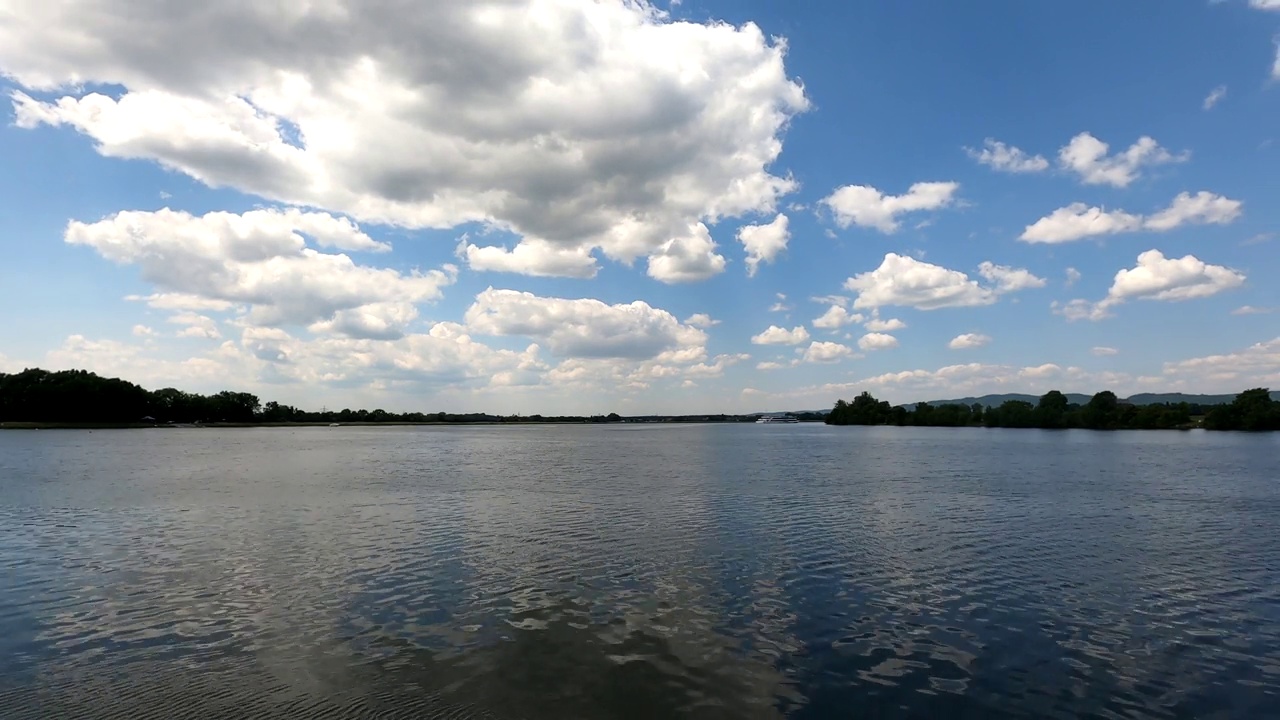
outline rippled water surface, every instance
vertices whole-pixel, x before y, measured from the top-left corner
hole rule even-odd
[[[0,718],[338,718],[997,717],[1280,718],[1280,437],[1196,432],[1113,433],[748,426],[577,426],[1,432],[0,437]]]

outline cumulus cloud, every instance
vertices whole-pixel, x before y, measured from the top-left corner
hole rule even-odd
[[[210,317],[190,312],[184,312],[168,317],[166,322],[185,326],[177,333],[178,337],[190,338],[219,339],[221,335],[215,320]]]
[[[1250,7],[1257,9],[1263,10],[1280,11],[1280,0],[1249,0]]]
[[[599,268],[590,247],[563,247],[541,240],[525,240],[510,248],[503,246],[477,246],[464,237],[457,248],[457,255],[474,271],[508,272],[543,277],[565,277],[587,279],[594,278]]]
[[[1030,243],[1060,243],[1073,241],[1088,237],[1140,231],[1166,232],[1185,225],[1206,224],[1224,225],[1235,221],[1241,214],[1243,203],[1202,190],[1194,195],[1184,192],[1175,197],[1168,207],[1152,215],[1145,217],[1118,210],[1109,211],[1098,207],[1090,207],[1080,202],[1057,210],[1026,228],[1020,239]]]
[[[900,319],[894,318],[883,320],[877,317],[874,317],[866,322],[864,326],[867,330],[875,332],[889,332],[901,330],[907,328],[907,324]]]
[[[126,300],[144,302],[151,308],[163,310],[190,311],[227,311],[236,306],[231,302],[181,293],[157,293],[145,296],[131,295],[125,297]]]
[[[1031,243],[1057,243],[1068,242],[1088,237],[1138,231],[1143,227],[1143,217],[1118,210],[1108,211],[1098,207],[1090,207],[1083,203],[1078,202],[1058,209],[1027,227],[1019,240]]]
[[[979,363],[969,363],[942,367],[935,370],[917,369],[886,373],[846,383],[835,383],[798,389],[788,394],[792,396],[817,398],[848,397],[866,389],[894,402],[913,402],[921,400],[1005,392],[1024,392],[1036,394],[1055,388],[1117,388],[1133,380],[1126,375],[1117,373],[1090,373],[1076,367],[1064,367],[1051,363],[1024,367]]]
[[[1115,187],[1126,187],[1141,176],[1143,169],[1160,165],[1186,161],[1190,157],[1189,152],[1175,155],[1159,145],[1154,139],[1144,136],[1122,153],[1110,155],[1110,146],[1086,132],[1074,137],[1058,154],[1061,167],[1078,175],[1085,184],[1103,184]]]
[[[845,326],[862,322],[865,317],[859,313],[851,313],[844,307],[840,305],[831,305],[823,315],[812,322],[815,328],[833,331]]]
[[[1245,275],[1226,267],[1207,264],[1191,254],[1180,258],[1167,258],[1159,251],[1153,249],[1138,255],[1136,267],[1118,271],[1106,298],[1096,303],[1078,299],[1062,305],[1055,304],[1054,311],[1072,321],[1081,319],[1098,320],[1111,316],[1111,308],[1131,300],[1180,301],[1208,297],[1243,285],[1246,279]]]
[[[478,295],[465,314],[465,328],[475,334],[498,336],[523,336],[545,344],[554,354],[571,358],[601,359],[610,358],[637,360],[660,358],[664,353],[684,352],[684,359],[699,359],[705,355],[706,333],[700,329],[681,323],[667,311],[655,308],[642,301],[611,305],[595,299],[572,299],[541,297],[531,293],[489,288]]]
[[[1047,170],[1050,165],[1049,161],[1041,155],[1031,155],[1016,147],[1011,146],[987,137],[981,150],[970,148],[965,148],[967,154],[979,163],[998,171],[1012,173],[1035,173]]]
[[[1172,390],[1184,389],[1196,392],[1237,392],[1250,387],[1277,387],[1280,383],[1280,337],[1255,344],[1243,350],[1164,363],[1161,376],[1161,385]]]
[[[1091,351],[1093,355],[1101,357],[1118,355],[1119,351],[1114,348],[1103,346],[1094,346]]]
[[[132,327],[132,334],[137,337],[150,337],[155,336],[156,333],[154,329],[144,325],[139,324]]]
[[[771,326],[759,334],[752,337],[751,342],[758,345],[798,345],[808,341],[811,337],[804,326],[798,326],[790,330],[777,326]]]
[[[853,349],[841,344],[832,342],[813,342],[805,351],[803,357],[804,362],[820,364],[834,363],[854,356]]]
[[[705,280],[724,271],[726,259],[715,252],[716,246],[705,223],[698,223],[690,228],[689,234],[669,240],[648,258],[648,275],[664,283],[671,284]]]
[[[1212,109],[1226,97],[1228,90],[1226,85],[1220,85],[1212,90],[1204,100],[1202,104],[1203,109],[1207,111]]]
[[[903,306],[926,310],[950,307],[989,305],[996,301],[996,291],[981,286],[964,273],[889,252],[878,269],[849,278],[843,287],[858,294],[853,304],[853,308],[875,308],[887,306]]]
[[[990,343],[991,339],[990,336],[974,333],[967,333],[956,336],[948,343],[948,347],[953,350],[972,349],[982,347]]]
[[[1202,191],[1193,196],[1185,192],[1178,195],[1168,208],[1147,218],[1144,224],[1145,229],[1161,232],[1171,230],[1186,224],[1229,224],[1240,216],[1243,202]]]
[[[705,313],[698,313],[691,316],[684,321],[686,325],[702,329],[707,329],[721,323],[721,321],[714,319],[709,315]]]
[[[1066,279],[1065,284],[1068,288],[1075,284],[1082,278],[1082,274],[1074,267],[1068,267],[1065,271]]]
[[[70,222],[64,236],[68,243],[90,247],[110,261],[139,266],[143,278],[165,292],[145,298],[156,307],[216,309],[232,303],[250,307],[246,320],[254,324],[273,325],[308,324],[332,319],[338,312],[384,302],[416,303],[438,299],[455,277],[455,268],[408,273],[359,265],[345,254],[326,254],[309,247],[300,232],[327,234],[329,244],[337,237],[356,238],[344,222],[328,216],[290,211],[257,210],[239,215],[216,211],[199,217],[166,209],[154,212],[122,212],[95,223]]]
[[[883,350],[895,348],[899,346],[899,342],[896,337],[882,333],[872,332],[864,335],[859,339],[858,344],[861,349],[869,351]]]
[[[1003,293],[1046,287],[1046,281],[1025,269],[1015,268],[995,264],[989,261],[985,261],[979,265],[979,274],[985,279],[994,284],[994,292]]]
[[[738,239],[743,245],[747,255],[746,263],[748,276],[754,277],[760,263],[772,263],[778,255],[787,248],[790,237],[788,217],[780,212],[771,223],[764,225],[747,225],[740,228],[737,235]]]
[[[797,188],[792,177],[771,172],[790,119],[810,107],[801,85],[787,76],[784,41],[768,38],[755,24],[676,22],[645,2],[584,3],[571,0],[477,4],[427,0],[411,7],[340,0],[286,5],[212,0],[198,4],[124,0],[17,0],[0,31],[0,72],[31,92],[13,94],[18,126],[68,126],[92,138],[103,156],[151,160],[212,187],[230,187],[271,200],[341,212],[359,220],[419,228],[452,228],[474,221],[582,254],[595,247],[614,260],[671,255],[670,242],[698,223],[775,210],[780,198]],[[544,252],[512,252],[499,263],[506,270],[548,270]],[[80,89],[103,85],[121,87],[114,96]],[[36,99],[49,91],[65,93],[50,100]]]
[[[1226,267],[1207,264],[1192,255],[1187,255],[1181,258],[1166,258],[1159,250],[1149,250],[1139,255],[1135,268],[1119,270],[1115,278],[1108,297],[1118,300],[1143,299],[1177,301],[1207,297],[1242,285],[1246,279],[1244,275]]]
[[[890,196],[871,186],[850,185],[839,188],[820,202],[832,211],[836,224],[845,229],[853,225],[875,229],[888,234],[896,232],[900,227],[900,217],[909,213],[933,210],[948,207],[954,203],[959,184],[954,182],[924,182],[913,184],[905,195]]]

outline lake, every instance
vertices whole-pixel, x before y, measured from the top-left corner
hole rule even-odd
[[[841,718],[1251,718],[1280,717],[1280,435],[901,428],[833,428],[811,425],[624,425],[0,432],[0,716],[7,718]]]

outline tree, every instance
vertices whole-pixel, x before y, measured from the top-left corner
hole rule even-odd
[[[1092,429],[1110,429],[1114,427],[1119,401],[1115,394],[1110,391],[1103,391],[1094,395],[1082,410],[1081,417],[1083,426]]]

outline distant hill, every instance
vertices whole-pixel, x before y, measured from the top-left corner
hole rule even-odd
[[[1235,399],[1236,394],[1209,395],[1205,394],[1159,393],[1141,393],[1119,401],[1139,406],[1155,404],[1184,402],[1203,405],[1214,405],[1230,403]],[[947,404],[960,404],[971,406],[976,403],[989,407],[996,407],[1005,402],[1019,400],[1028,402],[1034,405],[1040,400],[1038,395],[1008,393],[956,399],[927,401],[929,405],[936,406]],[[1069,403],[1084,405],[1091,399],[1091,395],[1075,393],[1065,393]],[[1272,400],[1280,400],[1280,391],[1274,391],[1270,393]]]

